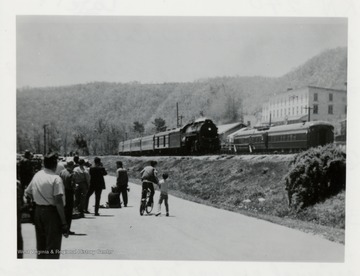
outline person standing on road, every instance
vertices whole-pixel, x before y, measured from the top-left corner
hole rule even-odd
[[[121,161],[117,161],[116,163],[117,167],[116,176],[117,174],[117,180],[116,184],[118,189],[119,195],[119,199],[121,194],[122,195],[124,206],[125,207],[127,207],[128,201],[128,196],[127,192],[130,190],[128,186],[128,177],[127,170],[123,168],[123,164]]]
[[[70,231],[72,219],[74,203],[74,196],[75,184],[73,180],[74,161],[70,161],[66,163],[65,169],[60,172],[60,176],[63,182],[65,190],[65,208],[64,208],[66,220],[69,230],[69,234],[71,235],[76,234],[72,231]]]
[[[169,174],[165,173],[161,176],[163,176],[163,179],[159,181],[160,191],[161,189],[158,205],[158,211],[156,215],[157,216],[159,216],[161,213],[161,205],[163,200],[165,205],[166,211],[166,216],[169,216],[169,212],[168,197],[168,175]]]
[[[23,210],[24,202],[23,198],[24,196],[24,191],[21,184],[19,180],[17,180],[17,257],[18,259],[22,259],[23,257],[23,242],[21,226],[22,208]]]
[[[75,187],[76,199],[76,204],[75,204],[80,214],[80,217],[84,217],[84,214],[86,210],[86,202],[87,194],[90,183],[90,176],[88,170],[84,167],[85,163],[85,159],[79,159],[79,166],[74,169],[74,175],[73,177],[76,188]]]
[[[105,183],[104,176],[107,175],[107,172],[103,166],[99,157],[95,157],[94,162],[94,166],[90,167],[89,173],[90,175],[90,184],[86,199],[86,212],[88,212],[88,209],[89,199],[94,192],[95,192],[95,216],[99,216],[99,209],[102,190],[106,188]]]
[[[24,189],[28,186],[32,179],[34,175],[34,168],[31,159],[32,159],[31,154],[32,153],[28,150],[25,150],[24,154],[22,158],[19,162],[18,167],[18,173],[21,184],[23,189]]]
[[[66,162],[65,164],[62,160],[58,160],[57,168],[55,173],[58,175],[60,175],[60,172],[64,170],[65,168]]]
[[[155,192],[154,189],[154,184],[158,185],[159,180],[158,179],[157,174],[157,170],[154,168],[158,165],[156,161],[150,161],[150,166],[146,166],[140,173],[141,174],[142,186],[142,200],[146,198],[146,192],[144,192],[145,190],[149,188],[151,192],[149,200],[148,205],[151,205],[153,202],[153,197]]]
[[[79,159],[80,159],[78,155],[76,155],[73,157],[74,167],[78,167],[79,165]]]
[[[64,202],[65,204],[63,183],[59,175],[55,174],[57,163],[57,159],[55,155],[51,154],[44,157],[44,168],[35,174],[29,185],[25,191],[26,195],[31,197],[36,204],[34,221],[36,234],[37,254],[37,259],[59,259],[60,257],[62,235],[68,238],[68,227],[66,221],[64,210]]]

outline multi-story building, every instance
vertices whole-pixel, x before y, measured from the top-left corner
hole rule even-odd
[[[322,120],[330,122],[335,125],[336,129],[340,127],[339,125],[340,121],[346,119],[347,107],[347,90],[334,89],[312,86],[308,86],[297,89],[288,89],[286,92],[278,94],[272,97],[267,103],[263,104],[262,115],[262,124],[272,124],[276,125],[294,123],[304,121],[313,121]]]

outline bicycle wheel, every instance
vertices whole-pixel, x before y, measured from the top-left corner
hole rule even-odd
[[[141,200],[140,209],[140,215],[142,216],[144,214],[146,202],[145,200]]]
[[[151,205],[148,204],[149,202],[151,192],[149,188],[147,191],[146,198],[146,204],[145,209],[148,215],[149,214],[150,214],[153,208],[153,203],[151,203]]]
[[[150,214],[153,209],[153,203],[150,205],[147,204],[146,206],[146,210],[147,214]]]

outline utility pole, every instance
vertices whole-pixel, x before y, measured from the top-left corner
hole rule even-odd
[[[176,103],[176,110],[177,122],[176,126],[179,127],[183,126],[182,125],[182,120],[183,116],[181,115],[179,115],[178,110],[178,103]]]
[[[269,122],[269,126],[271,126],[271,113],[270,111]]]
[[[314,108],[311,107],[305,107],[303,108],[308,110],[308,122],[310,122],[310,110]]]
[[[46,154],[46,128],[48,125],[49,124],[45,124],[43,125],[44,133],[44,157]]]
[[[176,124],[178,128],[179,126],[179,121],[178,108],[178,101],[176,104],[176,110],[177,124]]]

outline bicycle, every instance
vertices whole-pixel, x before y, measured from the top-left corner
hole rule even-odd
[[[143,193],[142,196],[140,207],[140,215],[142,216],[146,210],[147,215],[148,214],[150,214],[153,209],[153,202],[149,205],[148,203],[150,198],[151,190],[148,188],[144,188],[142,192]],[[144,193],[146,193],[145,196],[146,194],[145,198],[143,195],[144,195]]]

